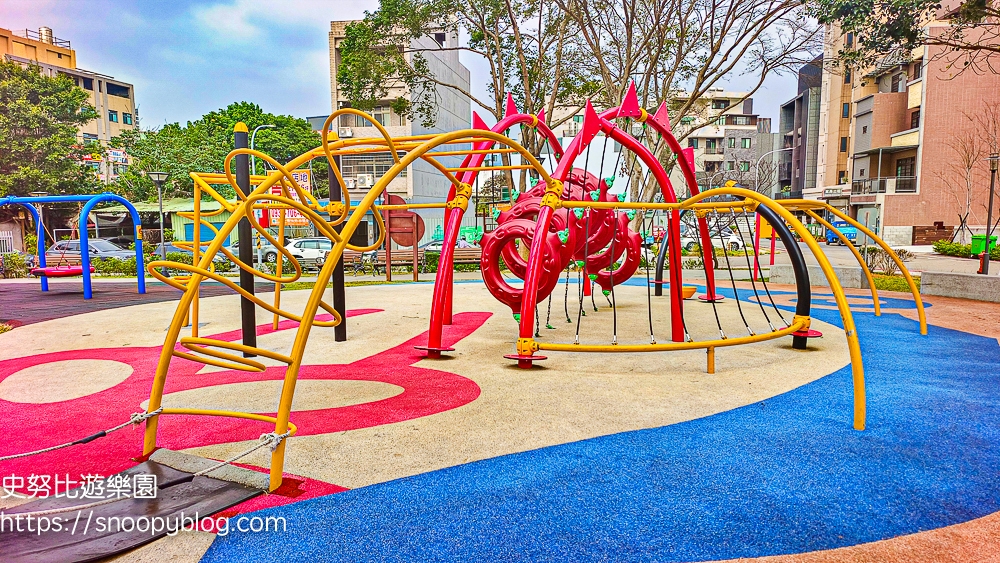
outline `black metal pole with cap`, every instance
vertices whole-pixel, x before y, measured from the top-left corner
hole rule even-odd
[[[256,347],[256,329],[255,304],[249,299],[241,296],[242,339],[245,346]],[[239,251],[239,258],[244,264],[253,265],[254,261],[252,240],[253,232],[251,225],[247,217],[242,217],[238,223]],[[244,194],[249,194],[251,190],[249,159],[248,154],[239,154],[234,159],[237,185]],[[244,123],[240,122],[234,126],[234,148],[239,149],[249,148],[248,128]],[[240,272],[240,287],[251,295],[254,294],[254,274],[241,267]],[[244,357],[252,357],[256,355],[244,352]]]
[[[993,230],[992,217],[992,212],[994,204],[994,198],[996,177],[998,168],[998,163],[1000,163],[1000,154],[993,153],[987,159],[989,163],[991,175],[987,214],[986,231],[986,240],[985,253],[983,260],[982,272],[985,276],[989,274],[990,258],[990,249],[991,235]]]
[[[332,282],[333,306],[341,317],[342,321],[334,330],[335,342],[347,341],[345,280],[345,276],[343,255],[341,255],[333,271]],[[342,190],[332,168],[328,162],[329,198],[331,202],[340,201],[343,197]],[[335,232],[342,233],[343,223],[334,226]],[[333,156],[339,169],[339,156]]]

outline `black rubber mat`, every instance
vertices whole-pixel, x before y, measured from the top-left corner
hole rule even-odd
[[[24,514],[79,506],[101,501],[99,489],[106,498],[114,498],[112,491],[125,489],[122,477],[112,476],[102,480],[103,490],[93,486],[90,492],[95,498],[52,497],[34,501],[3,511],[0,535],[0,561],[7,563],[87,562],[97,560],[127,551],[167,535],[170,527],[177,531],[177,523],[191,527],[195,518],[203,519],[263,493],[260,489],[203,476],[157,491],[155,499],[137,499],[125,498],[95,507],[29,517]],[[152,461],[147,461],[121,473],[133,485],[127,486],[128,494],[132,495],[135,475],[156,475],[158,486],[191,475]]]

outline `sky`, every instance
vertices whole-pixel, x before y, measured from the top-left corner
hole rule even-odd
[[[174,122],[187,122],[238,100],[258,103],[266,112],[304,117],[329,114],[331,110],[328,34],[330,21],[362,18],[365,10],[376,10],[379,1],[375,0],[0,0],[0,27],[13,30],[50,27],[57,38],[69,40],[76,51],[78,67],[111,76],[134,85],[140,123],[146,129]],[[793,77],[775,75],[754,97],[755,112],[776,119],[779,105],[794,96],[795,82]],[[471,69],[473,94],[485,97],[489,73],[486,62],[466,56],[462,62]],[[726,89],[740,90],[740,78],[735,76]]]

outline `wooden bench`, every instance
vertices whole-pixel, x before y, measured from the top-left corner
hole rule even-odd
[[[358,275],[359,272],[364,273],[365,265],[365,253],[363,253],[356,251],[345,249],[343,255],[343,261],[345,273],[349,270],[352,272],[352,275]],[[329,256],[329,252],[328,250],[322,261],[316,265],[318,268],[322,268]]]
[[[78,255],[69,255],[61,256],[57,253],[50,253],[46,255],[46,267],[69,266],[76,266],[81,265],[82,258]]]
[[[397,267],[414,266],[412,249],[394,249],[391,254],[391,263],[390,267]],[[373,275],[377,275],[380,269],[385,273],[386,261],[386,250],[379,250],[374,255],[374,259],[371,263],[373,270]],[[418,272],[423,273],[425,264],[425,253],[423,249],[418,249],[416,268]]]
[[[475,247],[473,248],[455,248],[453,252],[453,265],[464,264],[480,264],[482,253],[481,247]]]

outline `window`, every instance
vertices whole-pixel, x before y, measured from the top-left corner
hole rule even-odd
[[[710,173],[715,173],[721,170],[721,162],[714,161],[710,161],[704,163],[705,172]]]
[[[99,143],[98,142],[98,136],[95,134],[87,133],[83,133],[83,142],[85,146]]]
[[[860,169],[859,173],[859,177],[865,177],[865,169]]]
[[[750,162],[748,161],[740,161],[739,166],[739,170],[744,172],[748,172],[750,169]]]
[[[850,114],[850,103],[843,103],[842,108],[842,118],[849,118]]]
[[[736,148],[736,137],[732,137],[728,139],[728,147],[731,148]]]
[[[868,132],[868,126],[866,125],[862,127],[862,134],[867,134]]]
[[[733,161],[726,161],[725,164],[725,169],[729,171],[731,171],[735,170],[735,162]]]
[[[390,118],[390,111],[388,107],[384,106],[378,106],[373,109],[372,115],[379,124],[383,126],[391,125]]]
[[[127,98],[129,97],[130,89],[126,86],[116,84],[109,82],[106,83],[107,91],[108,95],[120,97]]]
[[[850,69],[845,71],[844,79],[844,83],[847,84],[851,84],[852,78]]]
[[[573,122],[575,123],[582,124],[584,116],[582,115],[574,115],[573,118]]]
[[[846,46],[848,47],[852,47],[854,42],[854,36],[853,32],[849,32],[847,35],[846,40]]]
[[[912,129],[918,128],[920,124],[920,110],[918,109],[911,114],[910,127]]]
[[[841,170],[839,171],[838,172],[838,184],[845,184],[848,182],[847,171],[845,170]]]
[[[890,92],[902,92],[901,86],[905,86],[905,80],[903,80],[903,73],[896,73],[891,78]]]
[[[92,79],[84,77],[83,79],[82,77],[82,85],[84,89],[92,91],[94,88]]]
[[[115,110],[109,110],[108,115],[108,120],[111,122],[117,123],[118,121],[118,112]]]
[[[840,152],[844,152],[846,153],[848,149],[848,139],[846,136],[840,138]]]
[[[730,118],[732,125],[751,125],[751,116],[731,116]]]
[[[693,148],[697,149],[698,147],[698,139],[696,138],[692,138],[688,140],[688,147]]]
[[[712,101],[712,109],[727,109],[730,105],[730,101],[726,99],[717,99]]]
[[[907,158],[901,158],[896,161],[896,177],[915,177],[915,157],[909,157]]]
[[[127,125],[132,125],[133,121],[132,114],[123,112],[122,115],[122,122]]]
[[[385,174],[393,166],[394,161],[391,155],[384,153],[375,153],[377,154],[355,155],[343,155],[341,158],[341,169],[342,175],[348,178],[357,178],[358,175],[367,174],[372,176],[376,180]],[[400,175],[401,178],[406,176],[405,169]]]
[[[913,64],[911,75],[911,80],[915,80],[921,78],[922,74],[922,62],[917,62]]]
[[[443,48],[446,44],[446,34],[444,33],[435,33],[434,36],[434,40]]]
[[[752,140],[751,138],[741,138],[741,148],[745,149],[749,149],[751,148]]]

